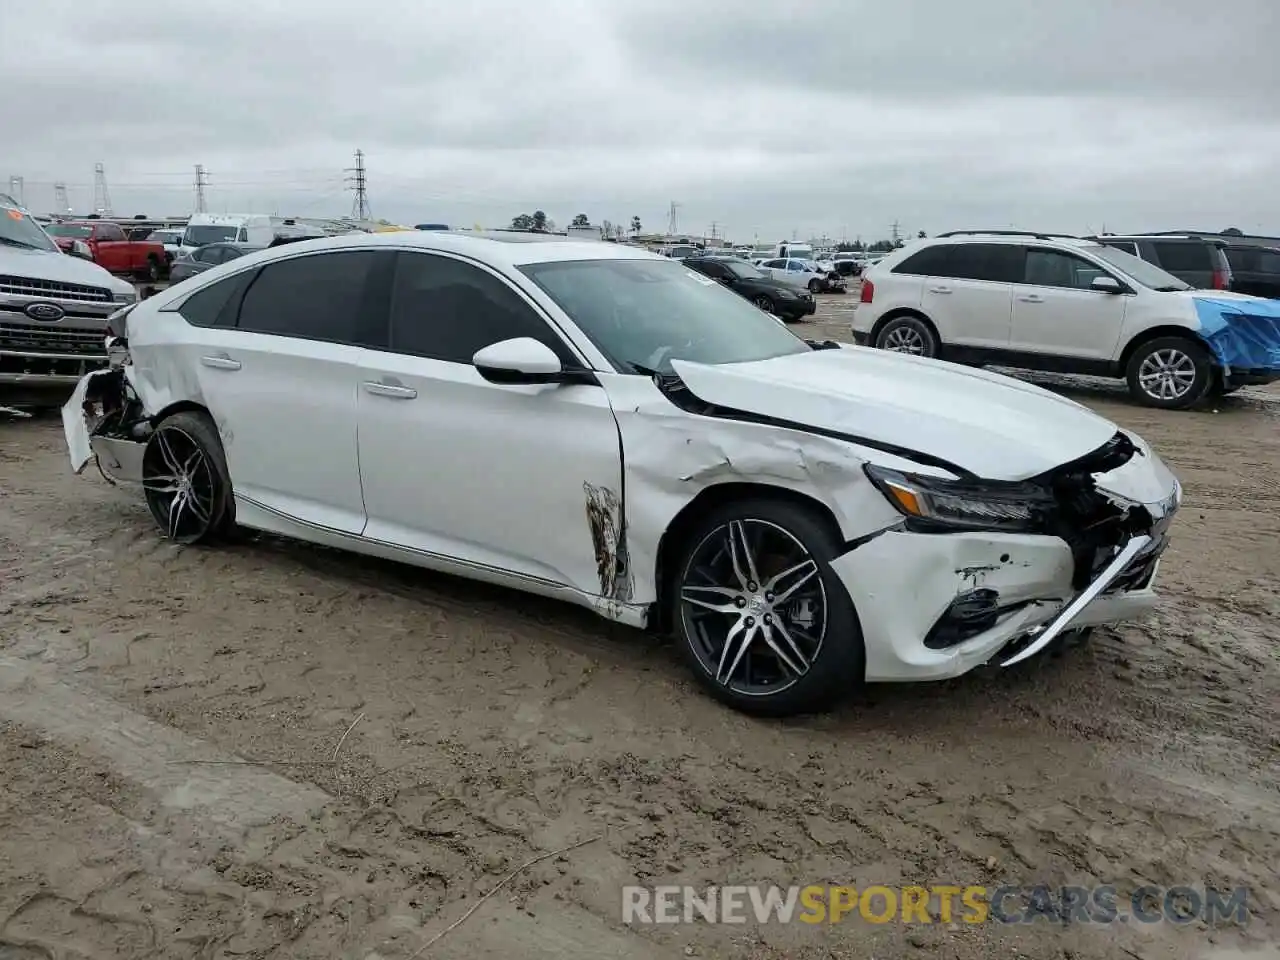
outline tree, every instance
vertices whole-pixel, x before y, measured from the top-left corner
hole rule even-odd
[[[917,238],[927,238],[927,234],[925,230],[920,230],[917,234]]]
[[[541,210],[536,210],[531,217],[532,224],[531,229],[537,232],[546,232],[548,225],[548,219],[546,213]]]
[[[591,225],[586,213],[579,213],[574,216],[571,225],[575,227],[583,227]]]
[[[534,229],[534,219],[527,214],[521,213],[512,218],[511,226],[512,230],[527,231]]]
[[[642,225],[640,216],[636,215],[631,218],[630,229],[632,234],[638,236],[642,231]]]

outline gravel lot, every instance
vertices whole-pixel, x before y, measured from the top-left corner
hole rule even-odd
[[[427,957],[1068,958],[1249,958],[1280,930],[1280,596],[1280,393],[1260,391],[1193,414],[1171,414],[1132,407],[1114,386],[1057,380],[1059,387],[1148,438],[1179,472],[1188,494],[1161,577],[1167,604],[1149,623],[1102,633],[1070,655],[936,685],[872,688],[835,716],[790,723],[753,721],[717,706],[697,691],[667,643],[548,601],[271,538],[215,550],[174,548],[160,540],[138,496],[69,471],[56,419],[0,420],[0,958]],[[631,883],[1089,883],[1247,886],[1254,921],[1244,930],[1169,926],[709,926],[622,927],[619,888]],[[506,874],[537,855],[600,834],[601,839],[526,870],[455,930],[417,954]],[[814,333],[844,338],[850,298],[824,298]]]

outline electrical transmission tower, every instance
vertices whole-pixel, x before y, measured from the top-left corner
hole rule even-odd
[[[11,176],[9,182],[9,194],[20,205],[25,205],[23,194],[24,192],[24,178],[20,176]]]
[[[668,227],[667,232],[669,236],[674,236],[677,232],[679,223],[678,218],[678,211],[680,204],[675,201],[671,201],[669,211]]]
[[[351,184],[355,194],[353,201],[352,212],[352,218],[362,221],[370,219],[371,215],[367,192],[366,171],[363,150],[357,149],[355,153],[355,166],[344,171],[352,175],[345,179]]]
[[[59,215],[73,213],[69,200],[67,188],[66,184],[62,182],[54,183],[54,210]]]
[[[112,207],[105,174],[104,164],[100,162],[95,164],[94,173],[94,212],[108,216],[112,215]]]
[[[202,164],[195,164],[195,212],[199,213],[203,213],[207,212],[205,192],[205,188],[208,182],[206,173]]]

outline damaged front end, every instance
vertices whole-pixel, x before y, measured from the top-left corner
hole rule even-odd
[[[152,423],[136,393],[130,377],[131,368],[126,333],[126,319],[133,305],[112,315],[108,320],[110,332],[106,340],[109,368],[88,373],[80,382],[62,410],[63,425],[73,470],[79,475],[93,459],[105,478],[112,482],[141,483],[143,478],[142,463],[147,441],[152,431]]]

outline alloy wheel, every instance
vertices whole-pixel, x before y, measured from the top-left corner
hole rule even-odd
[[[711,531],[691,553],[679,583],[679,609],[686,635],[699,664],[718,685],[742,696],[769,696],[790,688],[807,674],[821,650],[826,631],[828,611],[825,588],[815,559],[798,539],[782,527],[767,521],[747,518],[730,520]]]
[[[1152,398],[1164,401],[1178,400],[1186,396],[1196,382],[1196,366],[1192,357],[1177,348],[1165,348],[1153,351],[1142,361],[1138,373],[1138,380],[1143,391]]]
[[[175,426],[161,426],[151,437],[143,457],[143,470],[145,495],[153,514],[169,539],[182,544],[195,543],[207,535],[214,524],[217,495],[215,474],[205,452],[197,440],[184,430]]]
[[[755,298],[754,303],[758,308],[766,312],[773,312],[773,305],[769,298],[765,296],[760,296]]]
[[[901,352],[913,355],[920,356],[925,353],[926,345],[923,337],[919,331],[910,326],[900,325],[888,331],[883,338],[882,349],[894,352]]]

